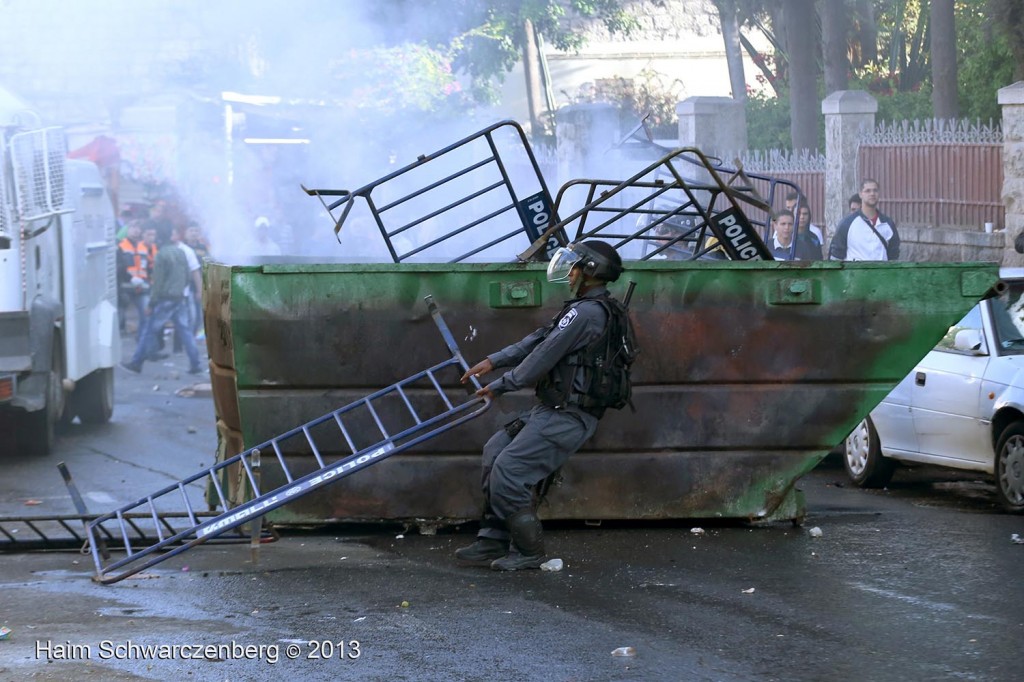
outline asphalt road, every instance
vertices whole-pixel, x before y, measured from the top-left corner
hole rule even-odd
[[[844,485],[841,467],[827,461],[802,481],[809,508],[804,528],[781,523],[758,527],[691,520],[672,524],[565,524],[548,529],[549,552],[566,563],[562,571],[500,574],[454,564],[452,550],[472,540],[472,528],[448,529],[429,536],[394,526],[331,528],[317,534],[294,534],[262,547],[255,564],[246,545],[204,545],[114,586],[95,585],[91,558],[72,551],[0,554],[0,624],[12,631],[0,644],[0,680],[337,680],[1018,680],[1024,632],[1023,546],[1011,542],[1011,533],[1024,534],[1024,519],[996,512],[992,484],[928,469],[901,471],[887,491],[860,491]],[[73,506],[54,465],[66,460],[91,512],[106,511],[212,464],[216,440],[210,399],[186,372],[181,355],[146,367],[140,377],[118,369],[118,402],[112,424],[95,428],[73,427],[50,458],[6,456],[0,481],[0,516],[71,513]],[[633,656],[612,656],[620,647],[633,647]]]

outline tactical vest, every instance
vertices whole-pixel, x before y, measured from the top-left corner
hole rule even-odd
[[[572,404],[597,417],[601,417],[607,408],[621,409],[631,402],[631,366],[638,352],[632,325],[628,313],[623,304],[606,293],[600,297],[589,299],[602,305],[607,315],[607,321],[601,335],[587,345],[560,361],[537,385],[536,396],[546,405],[560,408]],[[555,317],[552,326],[574,306],[580,301],[572,301]],[[582,372],[582,393],[573,389],[578,372]]]

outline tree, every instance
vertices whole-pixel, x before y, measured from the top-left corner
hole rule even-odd
[[[959,115],[958,100],[957,54],[954,0],[931,0],[930,5],[931,39],[931,70],[933,114],[936,119],[953,119]]]
[[[855,8],[857,45],[855,66],[862,67],[878,60],[878,33],[873,4],[871,0],[856,0]]]
[[[1024,80],[1024,5],[1018,0],[989,0],[989,5],[996,22],[1009,42],[1014,61],[1014,80]]]
[[[542,99],[543,81],[537,37],[531,20],[525,19],[523,27],[524,37],[522,53],[527,100],[530,120],[530,129],[532,134],[539,135],[543,129],[542,117],[543,113]]]
[[[497,87],[512,68],[523,59],[525,50],[539,36],[559,50],[577,51],[586,43],[586,33],[580,19],[600,21],[610,33],[627,35],[637,24],[624,0],[387,0],[369,4],[368,11],[377,24],[388,26],[393,39],[447,46],[455,70],[468,76],[471,81],[469,91],[475,101],[483,103],[493,102],[497,95]],[[528,21],[534,27],[531,35],[526,29]]]
[[[818,133],[818,121],[820,114],[817,92],[817,63],[815,55],[819,42],[814,0],[789,0],[785,5],[784,18],[789,38],[787,42],[790,70],[790,127],[793,150],[810,150],[817,147]]]
[[[820,5],[825,87],[826,96],[833,92],[848,89],[848,75],[850,64],[848,39],[849,25],[848,10],[845,0],[824,0]]]
[[[746,84],[742,54],[739,14],[736,0],[713,0],[719,16],[730,80],[732,95],[734,99],[741,101],[746,100]]]

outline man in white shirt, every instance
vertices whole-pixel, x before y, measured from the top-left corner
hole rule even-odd
[[[843,260],[894,261],[899,259],[900,249],[900,240],[895,221],[878,211],[879,189],[878,182],[872,179],[864,179],[861,184],[860,195],[862,202],[860,211],[849,215],[838,224],[830,246],[830,260]]]

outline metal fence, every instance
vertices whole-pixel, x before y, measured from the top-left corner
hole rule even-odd
[[[1002,229],[1005,221],[1005,209],[1001,197],[1003,181],[1002,136],[999,126],[974,124],[961,121],[915,122],[881,125],[862,139],[858,153],[858,169],[861,178],[871,178],[880,182],[880,209],[899,223],[939,227],[950,226],[983,230],[985,223],[993,223],[994,229]]]
[[[818,154],[794,154],[777,150],[749,151],[738,156],[737,160],[748,173],[761,173],[770,175],[774,178],[792,183],[799,187],[806,198],[811,211],[811,222],[823,226],[825,219],[825,156]],[[772,210],[784,209],[785,193],[779,193],[773,200]],[[763,196],[767,196],[766,190],[767,184],[755,180],[753,184]]]

